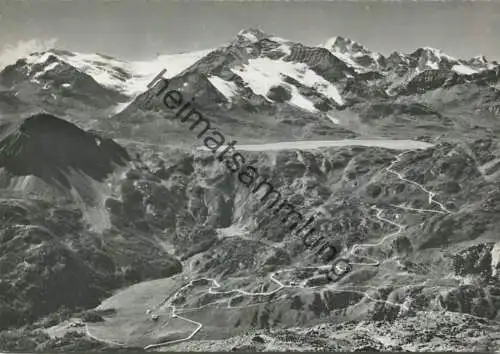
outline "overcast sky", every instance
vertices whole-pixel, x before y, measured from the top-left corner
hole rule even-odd
[[[51,46],[84,52],[98,52],[130,59],[141,59],[163,54],[212,48],[229,41],[243,28],[255,27],[278,36],[316,46],[334,36],[344,36],[355,40],[373,50],[388,54],[394,50],[409,52],[420,46],[438,47],[453,56],[468,57],[483,54],[492,59],[500,60],[500,2],[456,1],[437,2],[393,1],[359,1],[301,2],[293,1],[255,2],[204,1],[90,0],[25,0],[0,0],[0,46],[3,55],[15,56],[22,52]]]

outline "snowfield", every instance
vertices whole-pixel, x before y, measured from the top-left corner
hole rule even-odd
[[[147,90],[147,85],[163,68],[169,68],[164,77],[169,78],[177,75],[213,50],[208,49],[189,53],[161,55],[152,60],[144,61],[125,61],[99,54],[91,54],[75,52],[69,52],[65,54],[61,52],[56,53],[52,52],[38,53],[33,53],[26,58],[28,64],[32,65],[45,63],[51,56],[55,56],[61,61],[65,62],[91,77],[102,86],[114,89],[130,97],[134,97],[139,94]],[[58,65],[57,61],[47,66],[44,71],[49,71]]]
[[[232,72],[242,78],[254,93],[266,97],[269,91],[272,87],[279,86],[290,87],[292,97],[290,101],[291,104],[311,112],[317,112],[313,102],[312,102],[300,94],[297,88],[285,83],[285,79],[287,76],[296,80],[305,86],[316,89],[320,93],[333,100],[342,106],[344,102],[336,86],[326,80],[317,74],[304,63],[290,62],[282,60],[274,60],[267,58],[248,59],[248,64],[241,67],[231,69]]]

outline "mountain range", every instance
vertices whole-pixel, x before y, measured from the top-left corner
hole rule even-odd
[[[419,48],[411,53],[379,54],[348,38],[334,37],[319,46],[308,46],[253,29],[245,29],[221,47],[190,53],[162,55],[151,61],[129,61],[100,54],[86,54],[57,49],[31,54],[2,69],[0,78],[0,351],[63,351],[126,348],[209,351],[217,350],[252,351],[295,350],[495,351],[500,349],[500,241],[499,237],[500,165],[499,123],[500,105],[500,64],[481,56],[460,60],[431,47]],[[155,92],[147,84],[165,67],[170,89],[178,90],[226,136],[239,143],[234,147],[279,190],[284,199],[317,216],[317,235],[308,249],[243,185],[239,173],[231,174],[217,158],[203,149],[203,144],[163,103],[160,96],[146,109],[141,104]],[[323,253],[326,244],[333,245],[351,266],[343,277],[331,277],[331,255]]]

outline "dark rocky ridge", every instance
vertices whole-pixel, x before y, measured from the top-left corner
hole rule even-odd
[[[4,167],[7,172],[17,176],[33,175],[49,182],[57,181],[69,188],[69,183],[65,174],[74,171],[84,174],[100,182],[109,175],[117,165],[125,165],[130,158],[126,150],[109,138],[103,138],[95,134],[86,132],[68,122],[48,114],[38,114],[19,122],[3,125],[0,129],[0,167]]]

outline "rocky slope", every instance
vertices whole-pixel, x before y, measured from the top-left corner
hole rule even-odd
[[[171,349],[175,351],[231,351],[235,352],[264,351],[353,351],[357,352],[400,351],[416,352],[421,351],[459,351],[492,352],[498,350],[499,344],[498,325],[490,325],[469,316],[455,313],[434,314],[422,313],[413,317],[389,322],[383,321],[365,321],[333,325],[329,324],[324,324],[309,328],[295,328],[279,331],[274,330],[260,331],[244,336],[234,337],[227,341],[211,341],[187,342],[175,345]]]

